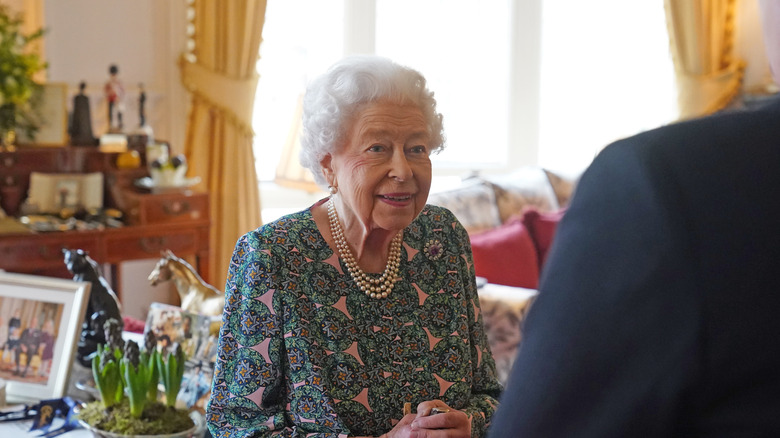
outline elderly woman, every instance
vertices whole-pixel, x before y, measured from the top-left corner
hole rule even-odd
[[[215,437],[306,436],[329,437],[366,436],[398,437],[419,436],[466,437],[483,436],[494,411],[500,388],[482,326],[469,241],[466,232],[449,211],[426,204],[432,176],[430,154],[443,148],[442,118],[421,74],[383,58],[361,56],[344,59],[310,85],[304,98],[302,160],[322,186],[328,186],[331,197],[240,237],[230,264],[226,288],[226,302],[212,392],[207,414],[210,431]]]

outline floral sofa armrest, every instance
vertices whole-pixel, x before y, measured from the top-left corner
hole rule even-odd
[[[501,384],[506,385],[522,338],[522,326],[525,316],[537,294],[536,290],[490,284],[486,284],[478,290],[482,316],[486,334],[496,364],[498,378]]]

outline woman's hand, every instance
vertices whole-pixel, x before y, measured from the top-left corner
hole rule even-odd
[[[417,413],[405,416],[387,436],[391,438],[396,438],[395,431],[401,424],[405,424],[400,431],[409,434],[396,436],[415,438],[469,438],[471,434],[471,420],[464,412],[453,409],[440,400],[433,400],[420,403],[417,408]],[[441,413],[433,413],[435,408]],[[406,421],[412,417],[410,424]]]
[[[412,437],[412,430],[411,425],[414,420],[418,417],[414,414],[407,414],[396,424],[394,428],[387,433],[380,436],[379,438],[408,438]]]

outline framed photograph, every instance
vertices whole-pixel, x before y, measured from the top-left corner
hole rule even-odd
[[[0,378],[7,380],[7,397],[11,400],[34,400],[60,398],[65,394],[83,319],[89,296],[91,283],[62,279],[4,272],[0,271],[0,353]]]
[[[103,174],[99,172],[80,174],[62,174],[31,172],[27,203],[29,207],[41,213],[55,213],[66,207],[76,208],[83,207],[87,209],[103,207]]]
[[[151,303],[143,333],[151,331],[156,335],[158,350],[164,351],[172,347],[173,343],[178,343],[183,349],[187,358],[182,386],[177,398],[177,406],[205,412],[205,405],[210,395],[211,383],[216,356],[219,331],[221,324],[221,316],[208,316],[187,312],[177,306],[160,303]]]
[[[150,305],[143,334],[151,330],[156,336],[158,350],[167,350],[176,342],[182,347],[189,361],[198,361],[213,364],[216,359],[217,340],[221,323],[221,316],[208,316],[184,311],[181,307],[155,302]]]
[[[64,146],[69,143],[68,132],[68,117],[67,102],[68,88],[66,83],[44,83],[42,87],[40,100],[37,103],[37,109],[40,113],[41,119],[41,124],[38,131],[32,139],[22,133],[18,133],[18,143],[39,146]]]

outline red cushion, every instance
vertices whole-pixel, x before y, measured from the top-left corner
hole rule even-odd
[[[542,213],[531,207],[522,213],[522,222],[525,226],[530,234],[538,252],[540,268],[544,265],[547,255],[552,244],[555,233],[559,222],[565,214],[565,208],[554,212]]]
[[[536,250],[530,235],[519,219],[510,219],[508,222],[494,229],[472,235],[471,242],[476,275],[487,279],[491,283],[535,289],[538,285],[539,273],[539,266]]]
[[[124,325],[124,331],[142,334],[144,332],[145,322],[128,315],[122,317]]]

